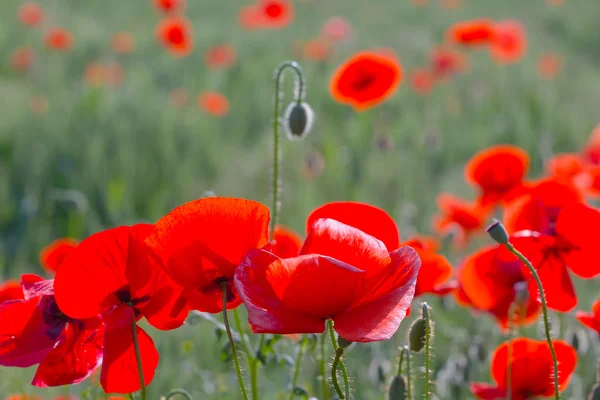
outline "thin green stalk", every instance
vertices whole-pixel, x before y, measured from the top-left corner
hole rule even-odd
[[[402,375],[402,369],[404,357],[405,351],[404,347],[400,349],[400,354],[398,366],[398,370],[397,375]]]
[[[222,281],[221,286],[222,290],[223,306],[223,315],[224,323],[229,340],[232,352],[233,359],[240,387],[244,400],[248,400],[248,397],[244,383],[241,371],[237,354],[237,350],[235,344],[231,331],[227,313],[227,299],[228,295],[227,290],[227,283]]]
[[[337,368],[340,362],[341,362],[341,358],[344,352],[344,348],[338,348],[335,353],[335,357],[332,366],[332,382],[337,393],[340,399],[350,398],[345,396],[340,387],[338,382],[337,373]],[[346,389],[348,385],[346,381]]]
[[[141,358],[141,353],[138,341],[137,334],[137,328],[135,316],[132,316],[132,333],[137,365],[141,389],[141,400],[146,400],[146,388],[144,379],[143,366]]]
[[[423,317],[425,320],[425,368],[425,400],[429,400],[431,396],[430,389],[430,347],[431,327],[431,323],[429,318],[429,314],[428,307],[427,303],[423,303]]]
[[[290,396],[290,400],[293,400],[295,396],[294,393],[300,373],[301,367],[304,351],[306,344],[306,342],[304,338],[302,338],[298,351],[293,378]]]
[[[328,334],[329,333],[325,332],[321,335],[320,350],[320,360],[319,366],[321,378],[321,383],[323,395],[323,400],[329,400],[330,394],[329,387],[327,383],[326,376],[326,358],[325,356],[326,342]]]
[[[128,394],[127,395],[130,400],[134,400],[134,396],[130,393]]]
[[[265,334],[260,335],[260,339],[257,350],[256,355],[252,360],[250,365],[251,387],[252,400],[258,400],[258,369],[260,361],[258,355],[262,350],[263,345],[264,347],[265,338]]]
[[[543,316],[546,338],[549,346],[553,361],[554,375],[553,374],[555,400],[560,400],[560,395],[558,385],[558,363],[552,340],[550,333],[550,329],[548,317],[547,305],[544,291],[542,283],[537,272],[529,260],[509,242],[505,244],[506,248],[510,251],[527,266],[535,280],[540,294],[540,299],[542,307]]]
[[[511,304],[509,308],[508,321],[508,337],[507,348],[508,352],[507,357],[507,364],[506,368],[507,374],[507,389],[506,400],[510,400],[512,396],[512,357],[512,347],[513,331],[514,325],[511,324],[513,316],[517,313],[516,317],[518,321],[522,314],[520,310],[524,308],[523,306],[520,307],[518,315],[516,308],[518,307],[516,298]]]
[[[243,330],[241,320],[239,315],[238,308],[235,308],[233,311],[235,325],[238,332],[239,332],[242,348],[242,349],[246,355],[247,356],[249,364],[252,357],[252,356],[250,352],[250,348],[247,342],[246,337]]]
[[[410,351],[409,347],[405,345],[402,349],[406,352],[407,378],[407,399],[410,400],[412,399],[411,392],[411,372],[410,355]]]
[[[350,397],[349,393],[350,391],[349,380],[346,368],[341,356],[344,353],[342,348],[342,353],[339,357],[338,363],[344,379],[346,398],[349,399]],[[333,322],[330,320],[327,321],[327,326],[329,333],[330,339],[332,343],[333,348],[336,352],[336,359],[338,352],[338,347],[333,327]],[[334,365],[332,365],[332,379],[336,378],[334,382],[334,388],[337,381],[337,377],[336,373],[337,369],[337,365],[334,360]],[[344,399],[343,394],[339,398]],[[338,396],[340,393],[338,390]]]

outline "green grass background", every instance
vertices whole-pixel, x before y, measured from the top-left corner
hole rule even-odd
[[[45,51],[40,30],[21,27],[15,15],[22,1],[5,0],[0,3],[0,273],[5,279],[26,272],[42,273],[37,260],[40,249],[55,238],[66,236],[81,238],[107,227],[157,219],[177,205],[212,191],[218,195],[244,197],[270,204],[273,88],[273,68],[291,57],[293,43],[318,36],[322,23],[333,14],[347,17],[354,26],[354,40],[337,48],[326,63],[301,61],[308,84],[307,98],[317,118],[311,134],[302,142],[283,141],[283,202],[281,222],[303,233],[306,214],[327,200],[358,200],[385,208],[397,221],[404,239],[416,232],[428,234],[438,192],[447,191],[472,199],[473,191],[462,180],[463,165],[475,152],[495,143],[512,143],[530,151],[533,177],[540,175],[546,159],[556,152],[578,151],[599,119],[600,68],[600,2],[589,0],[567,0],[563,7],[549,7],[544,0],[465,0],[458,10],[445,10],[434,0],[426,7],[414,8],[408,0],[295,0],[296,18],[292,26],[276,31],[244,32],[237,24],[237,9],[248,2],[229,0],[188,0],[187,15],[193,23],[195,52],[183,59],[172,59],[154,40],[154,26],[160,17],[148,0],[42,0],[50,25],[63,26],[74,32],[74,50],[61,54]],[[357,49],[391,48],[397,51],[406,72],[427,62],[429,49],[442,41],[445,29],[455,21],[482,16],[498,19],[517,18],[527,27],[529,46],[525,59],[517,65],[499,68],[484,51],[470,53],[471,71],[439,86],[426,98],[413,93],[406,79],[395,96],[384,104],[360,115],[333,100],[327,91],[329,78],[338,64]],[[240,392],[230,363],[221,361],[212,324],[203,322],[166,333],[149,328],[162,356],[148,396],[152,400],[176,387],[187,388],[197,399],[237,399]],[[457,395],[444,390],[450,381],[462,382],[462,369],[474,336],[482,334],[489,352],[502,339],[488,316],[472,317],[469,311],[456,308],[452,300],[429,299],[436,324],[434,368],[438,377],[438,398],[470,398],[465,385]],[[387,381],[377,380],[378,367],[394,364],[408,325],[406,320],[390,342],[352,346],[347,361],[357,399],[383,399]],[[198,111],[194,97],[188,107],[177,110],[168,103],[168,92],[181,86],[195,95],[206,88],[223,92],[231,101],[230,114],[221,120]],[[89,88],[81,78],[88,61],[118,61],[126,68],[126,81],[118,88]],[[39,394],[80,393],[91,386],[40,390],[27,386],[35,371],[0,368],[0,397],[20,391]],[[270,365],[261,370],[261,399],[284,399],[292,368]],[[238,49],[238,60],[234,68],[212,72],[203,65],[203,53],[209,46],[227,41]],[[592,384],[596,366],[592,347],[580,359],[580,365],[565,398],[581,399]],[[564,54],[566,68],[556,81],[542,81],[536,76],[535,59],[546,50]],[[25,76],[10,70],[9,54],[22,44],[34,47],[39,55],[34,70]],[[138,46],[131,55],[114,56],[109,48],[112,34],[125,29],[134,35]],[[310,180],[302,173],[305,160],[314,152],[322,154],[326,164],[323,174]],[[598,292],[594,282],[578,282],[581,308],[588,308]],[[315,354],[309,354],[300,381],[307,389],[316,384]],[[45,115],[33,115],[28,106],[31,95],[46,95],[50,108]],[[570,314],[554,326],[563,338],[579,327]],[[470,380],[489,380],[486,362],[470,366]],[[296,354],[295,344],[283,339],[277,346],[279,356]],[[284,103],[292,98],[292,78],[286,80]],[[386,150],[375,145],[382,136],[394,144]],[[449,258],[456,263],[466,254],[447,251]],[[538,326],[528,328],[528,335],[541,337]],[[417,354],[413,364],[421,366],[423,357]],[[415,369],[415,377],[422,383],[421,373]]]

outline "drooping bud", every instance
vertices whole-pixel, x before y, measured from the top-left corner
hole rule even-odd
[[[494,219],[492,223],[487,227],[486,231],[497,243],[505,245],[509,243],[509,237],[507,232],[505,228],[501,222],[495,219]]]
[[[409,331],[409,347],[411,351],[416,352],[420,352],[425,345],[426,335],[426,322],[424,318],[420,318],[415,320]]]
[[[286,109],[283,122],[287,137],[291,140],[298,140],[302,139],[310,132],[314,119],[314,114],[310,106],[304,102],[292,102]]]
[[[390,386],[388,393],[388,400],[407,400],[407,382],[406,377],[402,375],[399,375],[394,377]]]

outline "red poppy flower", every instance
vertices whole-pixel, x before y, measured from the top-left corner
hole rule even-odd
[[[477,205],[466,202],[466,201],[448,193],[442,193],[438,196],[437,203],[442,214],[433,219],[433,229],[438,233],[443,235],[453,234],[455,243],[459,246],[465,245],[472,234],[480,230],[484,224],[484,214],[481,208]]]
[[[448,260],[443,256],[436,253],[439,244],[433,238],[421,237],[416,236],[401,244],[404,246],[411,246],[417,253],[421,261],[421,265],[417,279],[414,297],[429,293],[439,295],[446,295],[455,289],[455,285],[450,281],[453,273],[452,267]]]
[[[148,238],[146,242],[163,267],[176,282],[186,288],[186,294],[192,308],[202,311],[214,313],[222,311],[222,283],[226,281],[228,289],[227,309],[232,309],[240,305],[241,301],[233,287],[233,277],[235,269],[243,260],[248,250],[265,246],[268,242],[269,209],[260,203],[242,199],[218,197],[209,197],[190,202],[178,207],[157,222],[155,230]]]
[[[548,52],[540,55],[537,61],[536,65],[536,69],[538,76],[542,79],[550,80],[555,78],[563,69],[564,65],[563,57],[557,53]]]
[[[353,227],[383,242],[386,247],[390,252],[398,248],[400,243],[399,232],[394,220],[383,210],[379,208],[365,203],[353,202],[331,202],[319,207],[311,212],[307,218],[306,233],[310,232],[314,223],[320,219],[332,219]]]
[[[389,53],[381,51],[364,51],[355,54],[341,65],[332,76],[330,83],[330,91],[335,100],[352,106],[358,111],[366,110],[384,101],[394,93],[402,79],[402,68],[398,60]]]
[[[192,50],[193,46],[193,42],[191,26],[188,20],[183,17],[167,17],[158,24],[156,30],[156,36],[158,41],[175,57],[183,57],[188,55]]]
[[[19,19],[22,24],[33,27],[40,25],[44,17],[44,11],[37,3],[31,2],[26,2],[19,8],[18,15]]]
[[[514,256],[503,253],[498,246],[491,246],[483,249],[468,257],[458,271],[458,284],[468,299],[469,305],[476,309],[490,313],[497,319],[498,323],[503,329],[507,329],[510,321],[513,325],[529,324],[536,320],[540,310],[540,305],[537,299],[537,287],[528,288],[528,276],[524,274],[522,265]],[[517,290],[525,291],[519,294],[525,298],[513,305],[518,295]],[[514,307],[514,314],[510,315],[511,307]]]
[[[464,54],[450,47],[444,46],[437,46],[432,49],[429,58],[429,60],[432,72],[437,79],[447,79],[457,74],[466,70],[468,66],[468,60]]]
[[[580,173],[574,176],[571,183],[587,197],[596,199],[600,197],[600,165],[586,165]]]
[[[105,83],[105,70],[103,65],[99,63],[95,62],[91,62],[87,64],[83,74],[83,79],[86,84],[95,87],[99,87]]]
[[[401,244],[403,245],[413,247],[414,249],[432,252],[437,252],[440,248],[440,244],[438,239],[431,236],[427,236],[416,235]]]
[[[36,58],[34,51],[29,47],[20,47],[12,53],[10,62],[12,67],[16,70],[20,72],[25,72],[29,70],[35,62]]]
[[[550,177],[553,179],[566,184],[572,184],[576,176],[584,172],[585,168],[584,162],[579,154],[571,153],[560,153],[549,159],[546,165],[546,169]]]
[[[277,29],[284,28],[292,22],[294,18],[294,9],[292,3],[287,0],[259,0],[257,6],[260,17],[259,19],[261,28],[272,29]]]
[[[23,295],[20,282],[13,280],[7,280],[7,281],[0,283],[0,304],[6,301],[13,300],[20,300],[24,298]]]
[[[406,314],[413,297],[420,263],[416,251],[406,246],[389,253],[382,242],[358,229],[330,219],[321,219],[314,223],[298,257],[282,259],[264,250],[251,250],[235,273],[235,285],[248,310],[250,324],[254,332],[283,334],[296,333],[323,333],[326,319],[333,319],[335,329],[342,338],[356,342],[368,342],[388,339],[395,333]]]
[[[202,110],[214,116],[218,117],[222,117],[228,114],[229,110],[229,102],[227,98],[222,94],[218,92],[212,91],[205,91],[200,93],[197,99],[198,107]]]
[[[186,5],[186,0],[153,0],[155,6],[158,11],[167,14],[172,13],[179,12],[183,11]]]
[[[117,54],[129,54],[134,50],[135,46],[135,39],[130,33],[126,32],[118,32],[113,36],[111,44],[112,50]]]
[[[45,42],[48,47],[55,50],[60,51],[67,51],[72,48],[73,44],[73,38],[71,33],[67,30],[63,28],[54,28],[47,31],[45,35]]]
[[[289,258],[298,256],[302,245],[302,238],[295,232],[281,225],[277,225],[274,232],[272,244],[270,250],[273,254],[280,258]]]
[[[548,343],[544,341],[538,341],[526,338],[518,338],[509,343],[504,343],[495,350],[491,363],[491,374],[495,384],[471,383],[471,391],[478,399],[491,400],[502,400],[507,398],[507,392],[510,388],[510,398],[514,400],[526,400],[538,397],[546,397],[554,395],[554,371],[552,355]],[[553,345],[558,361],[558,382],[560,392],[566,388],[577,364],[577,355],[576,350],[562,340],[554,340]],[[509,362],[510,363],[510,379],[507,374]]]
[[[501,64],[509,64],[517,62],[521,60],[525,54],[527,49],[527,41],[525,28],[519,21],[513,20],[498,21],[494,26],[494,33],[490,48],[490,52],[494,60]]]
[[[326,42],[319,38],[306,41],[302,44],[302,55],[305,59],[318,62],[324,61],[328,59],[331,54],[331,50],[329,46]]]
[[[46,280],[35,275],[22,275],[22,289],[23,299],[4,302],[0,306],[0,365],[22,367],[27,367],[40,364],[31,384],[39,387],[56,386],[78,383],[87,378],[102,362],[102,337],[103,327],[99,315],[80,320],[69,318],[60,311],[55,301],[52,280]]]
[[[349,38],[352,33],[352,26],[349,21],[345,18],[340,16],[333,16],[328,19],[323,25],[321,31],[321,36],[328,41],[334,43],[341,42]]]
[[[7,397],[3,400],[44,400],[44,398],[40,396],[34,395],[27,395],[19,394],[15,394]]]
[[[413,89],[417,94],[424,95],[428,95],[433,89],[436,83],[436,79],[433,73],[426,69],[421,68],[417,68],[412,71],[410,75],[411,79],[411,85]]]
[[[600,334],[600,299],[597,299],[592,307],[592,312],[588,313],[583,311],[577,311],[576,316],[580,323],[581,323],[587,327],[594,330]]]
[[[582,151],[584,159],[588,162],[594,165],[600,165],[600,124],[598,124],[589,135],[588,140]]]
[[[480,192],[478,200],[478,204],[485,208],[491,207],[499,203],[513,200],[517,196],[521,195],[524,189],[523,182],[529,167],[529,156],[525,151],[515,146],[509,145],[496,145],[488,148],[478,153],[468,161],[465,167],[465,181],[479,188]]]
[[[57,239],[43,249],[40,254],[40,264],[47,272],[55,273],[58,269],[63,261],[77,245],[79,241],[69,238],[65,238],[61,239]]]
[[[223,44],[221,45],[213,46],[206,51],[204,58],[205,63],[209,68],[214,69],[226,68],[232,66],[235,62],[237,55],[235,47],[229,44]]]
[[[262,15],[261,11],[258,6],[254,5],[248,5],[240,8],[238,15],[238,19],[239,25],[243,28],[247,30],[255,30],[260,28],[262,23]]]
[[[150,224],[139,224],[131,227],[123,226],[96,233],[80,243],[63,262],[57,272],[54,285],[56,301],[62,311],[71,318],[88,318],[102,313],[105,323],[104,346],[101,384],[106,392],[129,393],[139,390],[140,386],[132,329],[132,322],[145,316],[149,323],[159,329],[173,329],[182,325],[188,311],[185,299],[182,295],[183,289],[170,280],[164,271],[150,256],[144,241],[155,228]],[[136,333],[140,348],[145,383],[150,384],[159,358],[151,338],[138,326]]]
[[[469,46],[476,46],[487,45],[491,43],[494,37],[494,22],[489,19],[482,18],[458,22],[452,26],[446,31],[446,36],[449,41],[454,43]]]

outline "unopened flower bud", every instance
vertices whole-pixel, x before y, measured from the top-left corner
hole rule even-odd
[[[505,245],[509,243],[509,237],[507,232],[505,228],[501,222],[495,219],[491,222],[493,223],[488,226],[486,230],[488,233],[497,243]]]
[[[388,400],[407,400],[407,382],[406,377],[402,375],[399,375],[394,377],[390,386],[388,393]]]
[[[425,319],[421,318],[416,320],[415,320],[409,331],[409,347],[411,351],[416,352],[420,352],[425,345],[426,335],[426,323]]]
[[[284,117],[284,127],[287,135],[290,140],[299,140],[304,138],[310,131],[314,118],[314,114],[310,106],[304,102],[292,102],[286,109]]]

